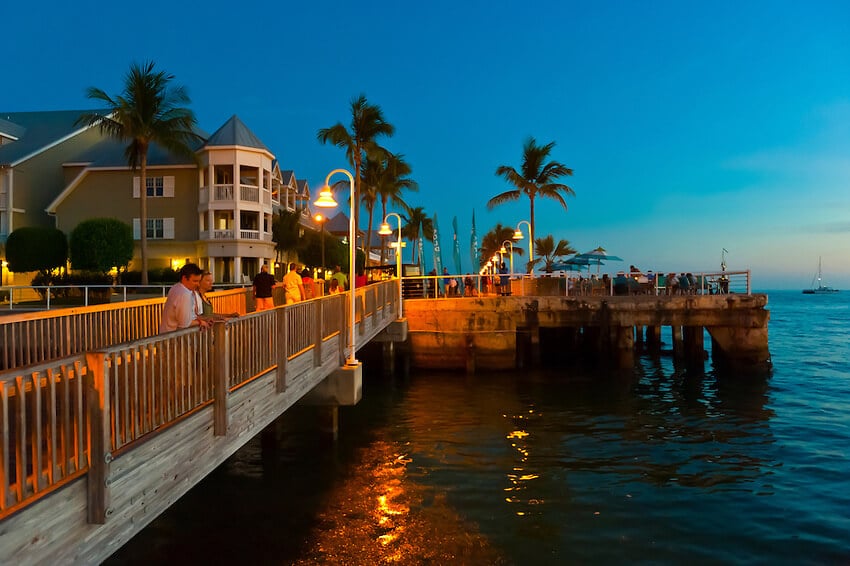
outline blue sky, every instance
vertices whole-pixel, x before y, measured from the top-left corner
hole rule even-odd
[[[566,212],[553,201],[537,201],[537,236],[552,234],[584,252],[601,245],[630,264],[658,271],[716,271],[724,247],[730,269],[752,269],[756,289],[808,287],[821,254],[827,280],[832,285],[850,290],[850,5],[840,1],[600,2],[405,2],[189,3],[153,0],[138,6],[81,1],[37,11],[31,3],[6,4],[4,80],[0,111],[89,108],[84,89],[93,85],[116,94],[130,62],[152,60],[188,88],[201,127],[211,133],[235,113],[271,148],[283,165],[317,188],[331,169],[347,165],[342,150],[316,142],[316,130],[347,119],[348,102],[361,92],[382,109],[397,131],[384,145],[407,156],[421,189],[406,200],[439,215],[444,261],[450,258],[452,216],[457,216],[465,270],[473,208],[480,237],[497,222],[511,226],[528,217],[528,200],[486,210],[487,199],[509,188],[493,171],[502,163],[519,168],[522,144],[529,137],[557,143],[552,156],[575,170],[568,183],[576,191]]]

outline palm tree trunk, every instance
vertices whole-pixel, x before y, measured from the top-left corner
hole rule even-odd
[[[365,243],[365,252],[366,256],[364,261],[366,266],[368,266],[370,257],[371,245],[372,228],[373,216],[373,209],[370,207],[368,217],[367,240]]]
[[[382,238],[381,243],[381,263],[382,265],[386,263],[386,238]],[[386,212],[386,197],[382,197],[382,222],[386,222],[386,217],[387,219]]]
[[[535,223],[534,200],[534,196],[530,195],[530,229],[529,248],[530,252],[529,261],[533,263],[531,263],[531,273],[533,276],[534,266],[533,262],[534,260],[534,251]]]
[[[148,285],[147,238],[146,222],[147,220],[147,194],[146,181],[147,159],[147,153],[146,148],[142,151],[140,166],[140,217],[139,221],[140,227],[140,246],[141,268],[141,285]]]

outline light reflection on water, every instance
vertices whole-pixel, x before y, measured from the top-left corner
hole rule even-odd
[[[272,463],[261,458],[259,439],[249,444],[116,557],[113,563],[197,563],[205,559],[270,564],[535,564],[647,562],[654,563],[850,563],[850,494],[845,477],[850,465],[850,382],[845,361],[850,358],[850,332],[835,320],[834,304],[820,303],[826,315],[795,297],[772,299],[771,346],[776,371],[770,379],[748,380],[684,372],[669,356],[641,358],[633,379],[610,379],[588,371],[543,370],[476,375],[436,374],[393,380],[367,377],[362,404],[341,412],[340,442],[333,447],[319,442],[312,409],[298,408],[280,422],[282,437]],[[829,348],[817,352],[809,330],[830,327]],[[206,548],[197,541],[226,538],[229,543]]]

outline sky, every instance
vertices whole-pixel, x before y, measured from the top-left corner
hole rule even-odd
[[[4,53],[0,112],[95,108],[84,92],[91,85],[117,95],[130,63],[152,60],[188,89],[200,127],[211,134],[235,113],[273,151],[284,169],[292,169],[316,191],[332,169],[348,166],[343,150],[317,142],[317,129],[350,122],[349,102],[361,93],[380,108],[397,132],[381,144],[407,158],[420,189],[404,200],[438,216],[444,264],[451,263],[452,218],[457,216],[464,272],[469,270],[469,240],[473,209],[479,241],[497,222],[511,227],[530,216],[528,198],[488,210],[487,200],[511,187],[494,172],[500,164],[520,168],[523,144],[531,135],[540,143],[556,142],[550,157],[573,169],[566,212],[555,200],[536,200],[536,237],[551,234],[584,253],[599,246],[622,258],[602,270],[718,271],[724,248],[729,270],[751,270],[754,289],[802,289],[810,285],[822,255],[826,284],[850,290],[850,4],[842,1],[597,1],[514,1],[344,2],[163,2],[116,4],[82,0],[39,9],[36,3],[12,2],[4,5]]]

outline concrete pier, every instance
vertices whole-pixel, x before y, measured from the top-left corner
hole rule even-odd
[[[412,365],[416,368],[481,370],[519,367],[527,361],[535,364],[541,357],[541,331],[555,329],[568,329],[558,336],[564,349],[570,349],[577,343],[604,364],[614,368],[625,369],[633,366],[636,349],[644,345],[649,352],[660,350],[660,327],[669,326],[672,330],[674,356],[691,366],[703,363],[706,356],[703,336],[706,329],[712,338],[714,360],[717,365],[745,373],[764,371],[770,367],[767,327],[769,319],[766,295],[731,295],[589,297],[492,297],[407,300],[405,306],[409,332]],[[637,331],[642,338],[634,339]]]

